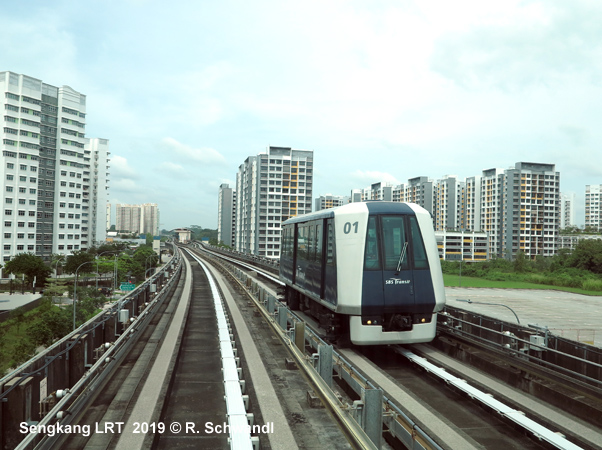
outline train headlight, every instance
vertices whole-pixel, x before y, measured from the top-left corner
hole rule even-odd
[[[381,318],[373,316],[371,318],[365,317],[362,318],[362,324],[365,325],[376,325],[381,323]]]

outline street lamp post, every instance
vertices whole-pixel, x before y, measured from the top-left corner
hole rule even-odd
[[[77,329],[76,328],[76,302],[77,298],[76,294],[77,286],[77,278],[79,269],[84,265],[90,263],[92,263],[92,261],[88,261],[79,265],[75,272],[75,282],[74,286],[73,305],[73,330]]]
[[[114,251],[106,251],[100,253],[95,256],[97,268],[96,287],[97,292],[98,290],[98,280],[99,268],[98,263],[101,255],[107,253],[114,253]]]
[[[117,289],[117,278],[118,274],[117,263],[117,254],[115,254],[114,257],[114,277],[113,281],[114,287],[113,291],[114,293]]]
[[[469,299],[456,299],[456,301],[465,302],[471,304],[491,305],[496,306],[501,306],[506,308],[510,310],[514,315],[516,319],[518,324],[520,324],[520,322],[518,316],[514,310],[510,307],[506,305],[498,303],[494,303],[484,302],[473,301]]]
[[[147,268],[147,264],[148,260],[156,255],[154,253],[149,255],[148,255],[145,261],[145,280],[146,278],[146,274],[148,270]],[[151,261],[149,269],[152,268],[152,261]]]
[[[55,266],[55,271],[56,277],[54,278],[58,279],[58,263],[63,259],[65,255],[61,255],[56,261]]]

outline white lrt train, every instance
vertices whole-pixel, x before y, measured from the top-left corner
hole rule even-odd
[[[374,201],[351,204],[291,218],[283,223],[280,265],[280,278],[285,284],[285,299],[291,308],[301,310],[315,317],[323,327],[335,336],[348,336],[355,345],[373,345],[429,342],[435,337],[437,312],[443,309],[445,302],[443,278],[430,214],[420,206],[410,203]]]

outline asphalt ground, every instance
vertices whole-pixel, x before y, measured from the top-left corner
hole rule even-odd
[[[547,290],[513,289],[498,289],[446,287],[447,304],[452,307],[459,308],[516,324],[517,320],[512,311],[517,315],[521,325],[536,324],[541,327],[548,327],[551,332],[566,338],[588,343],[602,347],[602,296],[591,296],[561,291]],[[471,300],[473,304],[458,300]],[[494,305],[481,303],[494,303]]]

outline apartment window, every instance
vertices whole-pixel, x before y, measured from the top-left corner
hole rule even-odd
[[[6,210],[5,211],[5,215],[12,215],[12,210],[8,209]]]
[[[4,233],[4,238],[8,239],[11,238],[12,234],[10,233]]]
[[[7,244],[4,245],[4,250],[9,250],[11,249],[11,245]]]

